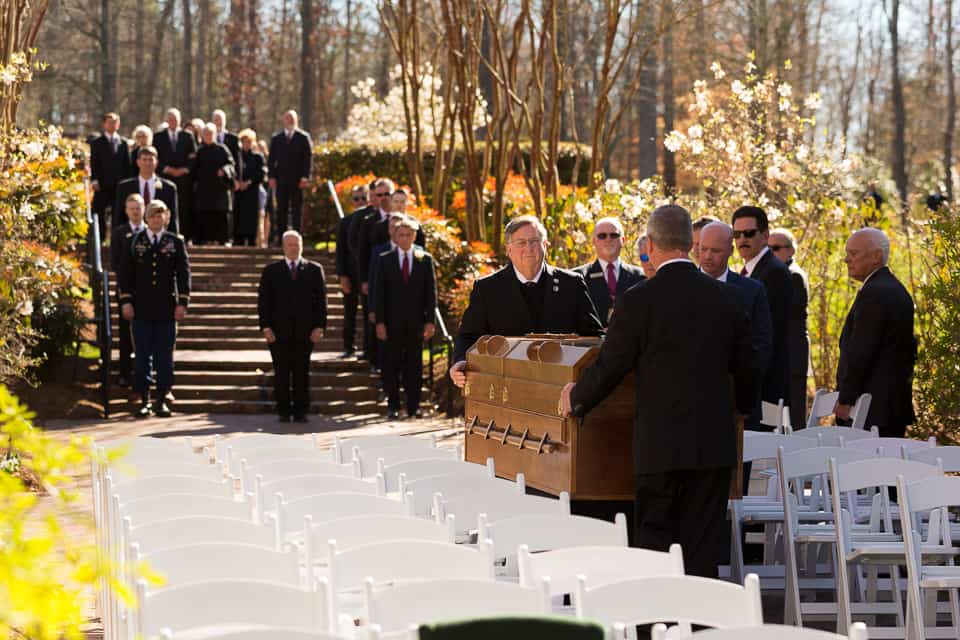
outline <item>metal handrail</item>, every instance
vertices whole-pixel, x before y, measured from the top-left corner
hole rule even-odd
[[[345,216],[345,215],[336,192],[334,183],[330,179],[326,179],[326,184],[330,192],[331,196],[339,217],[342,220]]]
[[[89,196],[86,203],[88,227],[87,240],[89,258],[90,284],[93,295],[94,313],[93,321],[97,326],[97,337],[96,344],[100,351],[99,374],[104,417],[109,419],[110,381],[110,373],[112,357],[112,335],[110,315],[109,273],[103,268],[99,215],[91,210]],[[85,189],[88,195],[90,191],[89,178],[84,178]]]

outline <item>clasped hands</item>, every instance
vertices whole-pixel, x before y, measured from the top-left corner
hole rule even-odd
[[[379,322],[381,323],[376,323],[376,336],[379,341],[386,341],[388,338],[387,329],[385,323]],[[435,325],[432,323],[425,323],[423,331],[423,340],[430,340],[435,335],[436,329]]]
[[[262,332],[268,345],[275,343],[277,339],[275,334],[271,328],[267,327],[262,330]],[[318,327],[312,330],[309,336],[310,341],[314,344],[318,343],[323,336],[323,329]]]

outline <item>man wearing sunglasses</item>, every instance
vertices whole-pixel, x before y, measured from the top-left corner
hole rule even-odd
[[[758,280],[765,285],[773,329],[773,349],[768,369],[763,377],[761,388],[761,400],[777,404],[781,399],[789,403],[789,380],[790,370],[789,347],[789,321],[792,290],[789,272],[785,264],[768,249],[769,225],[767,215],[763,209],[755,206],[742,206],[734,212],[732,219],[734,241],[740,256],[745,263],[740,275]]]
[[[793,290],[792,294],[789,331],[789,351],[790,365],[789,396],[786,400],[789,404],[791,424],[798,427],[806,424],[807,387],[809,366],[809,339],[807,326],[809,289],[807,273],[798,266],[794,258],[796,250],[796,241],[793,233],[783,227],[771,230],[768,242],[768,246],[771,252],[787,265]]]
[[[579,266],[575,270],[583,276],[587,284],[590,295],[603,326],[607,326],[614,307],[616,298],[630,287],[645,279],[641,269],[622,261],[620,257],[624,242],[623,226],[617,217],[605,217],[596,222],[593,233],[593,243],[597,257],[593,262]]]
[[[510,264],[490,275],[475,281],[468,306],[463,315],[455,346],[450,377],[461,388],[466,382],[466,351],[483,335],[521,336],[529,333],[574,333],[584,336],[597,336],[603,331],[585,282],[579,273],[558,268],[544,262],[547,234],[543,224],[534,216],[525,215],[511,219],[504,231],[504,240]]]
[[[357,275],[356,260],[350,248],[349,237],[349,231],[353,220],[367,205],[369,197],[369,185],[362,184],[354,186],[351,192],[351,202],[352,212],[341,219],[338,224],[336,236],[336,245],[335,264],[344,303],[343,344],[344,350],[340,358],[349,358],[353,356],[359,288],[356,281]]]

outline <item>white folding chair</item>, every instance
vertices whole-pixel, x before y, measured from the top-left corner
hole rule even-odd
[[[440,524],[430,520],[404,515],[364,515],[314,522],[311,517],[309,529],[304,532],[304,540],[309,541],[314,563],[327,563],[328,540],[337,540],[337,550],[342,552],[357,546],[396,540],[414,540],[455,543],[454,517],[450,516],[446,523]]]
[[[815,393],[808,415],[806,428],[813,428],[819,426],[821,418],[833,415],[836,403],[839,397],[839,393],[835,391],[830,391],[823,389],[818,389]]]
[[[821,427],[812,427],[792,432],[794,437],[807,438],[813,440],[820,446],[839,447],[859,439],[874,439],[879,438],[879,433],[876,427],[868,431],[857,429],[850,427],[825,426]]]
[[[452,474],[424,477],[408,482],[403,475],[399,486],[399,494],[404,501],[409,502],[413,515],[430,517],[433,509],[433,496],[437,493],[443,494],[445,498],[454,498],[465,494],[486,493],[493,495],[506,494],[510,497],[525,496],[526,490],[525,480],[521,472],[515,481],[489,477],[485,474]]]
[[[334,437],[334,444],[331,450],[333,461],[339,464],[351,462],[354,448],[362,450],[395,446],[422,446],[428,448],[436,448],[436,436],[432,433],[426,439],[410,435],[382,434],[378,435],[357,436],[348,438]]]
[[[249,520],[204,516],[187,516],[151,522],[130,528],[128,539],[139,544],[142,553],[151,553],[182,546],[206,543],[223,543],[249,545],[270,549],[276,548],[275,534],[274,529],[260,526]]]
[[[924,562],[931,559],[929,554],[924,554],[924,548],[937,544],[947,547],[954,547],[948,508],[960,506],[960,478],[953,476],[938,476],[911,482],[900,476],[897,481],[899,508],[903,525],[906,555],[908,608],[907,612],[908,638],[923,640],[929,637],[960,638],[960,566],[956,566],[956,557],[934,557],[940,562]],[[939,591],[948,591],[951,627],[936,627]],[[923,515],[927,518],[927,537],[925,543],[921,539]]]
[[[293,448],[308,452],[318,453],[316,434],[310,434],[308,439],[299,434],[250,433],[235,437],[224,438],[219,435],[215,436],[214,443],[215,458],[228,460],[228,449],[232,449],[235,454],[243,455],[262,450],[278,448]]]
[[[230,472],[236,475],[241,475],[245,460],[248,467],[297,458],[313,459],[319,462],[327,462],[320,451],[310,447],[308,441],[302,441],[304,444],[296,444],[292,442],[287,444],[261,448],[237,451],[230,444],[226,448],[226,463]]]
[[[774,433],[779,434],[788,434],[792,432],[792,428],[790,424],[789,407],[785,406],[782,397],[776,404],[766,401],[761,401],[761,417],[760,421],[762,425],[774,428]]]
[[[759,580],[754,574],[749,574],[742,587],[728,582],[695,576],[659,576],[628,580],[589,587],[584,576],[579,577],[574,600],[577,618],[593,620],[612,628],[615,624],[629,626],[628,635],[632,637],[634,625],[664,622],[678,622],[683,630],[694,624],[719,628],[761,626],[763,622]]]
[[[848,635],[840,635],[830,632],[813,629],[788,626],[767,624],[760,626],[746,628],[742,627],[722,629],[709,629],[693,633],[692,640],[869,640],[866,626],[861,623],[856,623],[850,627]]]
[[[310,453],[301,453],[291,457],[286,457],[268,462],[252,462],[245,458],[241,458],[240,467],[241,488],[245,493],[253,490],[255,476],[260,475],[267,481],[279,480],[285,478],[303,475],[319,475],[349,477],[354,477],[354,464],[338,464],[319,458]]]
[[[541,514],[570,516],[570,495],[563,491],[558,499],[527,495],[521,496],[502,492],[497,494],[481,491],[460,494],[456,496],[447,497],[440,493],[434,494],[434,517],[439,522],[443,522],[449,514],[455,516],[458,537],[468,534],[477,523],[479,514],[485,514],[489,522],[517,516]]]
[[[589,517],[570,515],[549,515],[543,514],[515,516],[489,522],[485,513],[478,517],[478,539],[489,539],[493,542],[495,560],[502,576],[518,576],[517,550],[522,544],[531,552],[536,553],[570,547],[605,547],[624,548],[628,546],[627,520],[624,514],[618,512],[613,523]]]
[[[265,481],[261,475],[257,474],[254,483],[254,503],[259,522],[263,523],[267,511],[266,496],[274,496],[280,492],[288,502],[314,495],[318,495],[326,493],[360,493],[374,495],[379,495],[378,483],[345,476],[317,475],[305,475],[289,477],[272,481]],[[275,511],[275,503],[272,510]]]
[[[220,465],[211,465],[207,461],[190,459],[175,461],[149,460],[134,464],[129,464],[122,459],[110,467],[108,474],[112,476],[116,482],[125,482],[155,476],[172,476],[191,477],[210,480],[222,480],[224,476],[224,468]]]
[[[134,561],[141,559],[146,560],[152,569],[166,578],[165,586],[176,586],[196,582],[215,580],[255,580],[300,587],[301,581],[297,554],[280,552],[261,546],[213,542],[174,547],[133,557]]]
[[[166,494],[134,500],[123,504],[121,515],[130,518],[135,526],[165,520],[190,516],[205,516],[250,521],[251,517],[249,505],[226,498],[189,494]],[[116,506],[120,508],[119,502]]]
[[[863,393],[858,398],[850,412],[851,428],[862,430],[866,428],[866,422],[872,400],[872,395],[868,393]],[[870,425],[871,429],[877,425]]]
[[[120,495],[122,503],[143,498],[168,494],[188,494],[233,499],[234,495],[232,483],[222,479],[191,476],[166,475],[144,477],[112,483],[112,493]]]
[[[356,472],[359,477],[375,477],[378,469],[381,465],[378,461],[382,459],[382,466],[390,465],[413,460],[438,459],[449,459],[462,461],[463,457],[460,445],[453,449],[427,447],[417,444],[415,445],[397,445],[377,448],[361,449],[355,446],[352,456],[353,463],[358,467]]]
[[[509,616],[544,615],[550,611],[548,587],[544,584],[537,590],[515,584],[485,580],[435,580],[406,583],[378,588],[371,578],[365,582],[364,595],[367,624],[379,626],[385,633],[407,630],[411,625],[418,625],[443,620],[480,616]]]
[[[426,477],[442,475],[475,475],[496,478],[494,458],[490,457],[485,466],[460,460],[439,458],[435,459],[419,459],[378,466],[377,475],[383,477],[383,493],[399,491],[400,475],[404,476],[408,483]]]
[[[922,447],[907,450],[907,455],[908,459],[937,465],[946,473],[955,473],[960,472],[960,446],[937,446],[926,448]]]
[[[681,546],[673,543],[667,553],[648,549],[611,546],[568,547],[534,554],[523,544],[518,548],[519,580],[521,585],[532,587],[540,583],[541,579],[548,578],[552,597],[575,592],[579,576],[586,580],[587,587],[631,579],[662,576],[681,576],[685,574]]]
[[[926,440],[918,440],[906,438],[888,437],[879,437],[857,440],[845,443],[846,447],[865,448],[871,448],[878,452],[879,457],[912,459],[906,452],[917,450],[936,448],[936,440],[933,436]]]
[[[277,516],[274,520],[278,540],[282,545],[289,537],[292,541],[298,539],[302,534],[301,524],[305,516],[311,516],[314,523],[348,517],[370,515],[409,515],[408,506],[399,501],[375,495],[355,493],[331,493],[311,496],[287,502],[281,493],[277,495]],[[288,530],[295,525],[297,530]]]
[[[168,629],[181,640],[205,637],[207,633],[232,632],[271,626],[318,633],[330,630],[331,623],[327,606],[327,587],[322,580],[315,590],[304,590],[284,584],[245,580],[227,580],[192,583],[148,592],[145,581],[138,582],[138,598],[140,605],[136,628],[140,637],[156,636],[163,629]]]

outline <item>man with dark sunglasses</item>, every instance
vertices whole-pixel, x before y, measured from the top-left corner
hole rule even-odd
[[[641,269],[622,261],[620,256],[624,243],[623,227],[619,219],[614,217],[605,217],[595,223],[593,234],[593,243],[597,258],[592,262],[579,266],[575,270],[583,276],[603,327],[607,326],[617,297],[635,284],[645,279]]]
[[[807,310],[809,294],[808,276],[804,270],[798,266],[794,258],[797,246],[794,235],[788,229],[778,228],[771,231],[768,242],[769,250],[788,267],[793,291],[791,305],[789,333],[790,365],[789,396],[788,400],[790,411],[791,423],[795,428],[802,427],[806,422],[807,387],[809,367],[809,339],[807,325]]]
[[[745,263],[739,275],[759,280],[765,285],[773,329],[773,349],[770,363],[761,385],[761,400],[777,404],[782,398],[786,405],[789,401],[789,381],[790,369],[789,346],[790,307],[793,295],[789,272],[785,264],[768,249],[769,234],[769,222],[764,209],[754,206],[742,206],[734,212],[732,218],[733,236],[739,254]]]
[[[351,202],[352,212],[341,219],[338,224],[336,238],[336,273],[338,277],[344,303],[343,345],[344,350],[340,358],[349,358],[353,356],[359,288],[357,280],[357,268],[355,258],[350,248],[349,237],[349,231],[353,220],[367,205],[369,197],[369,185],[362,184],[354,186],[351,192]]]

